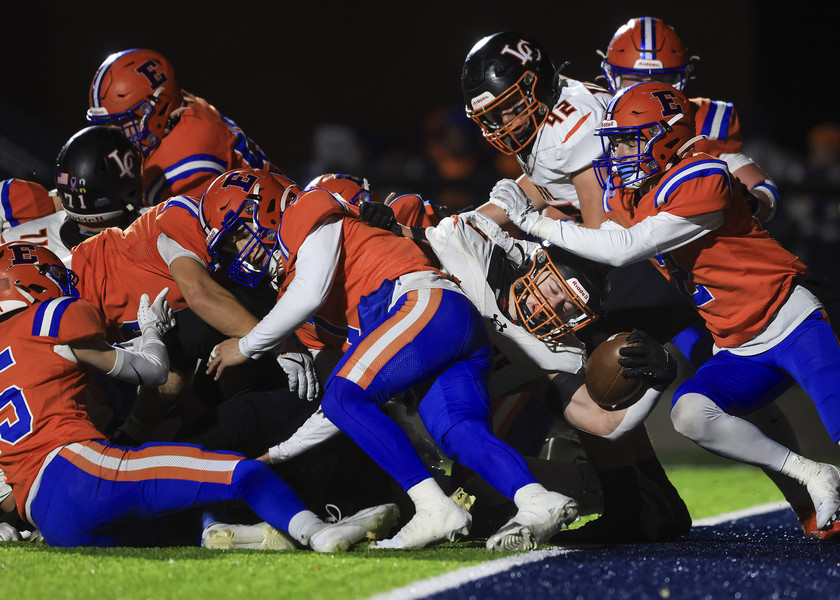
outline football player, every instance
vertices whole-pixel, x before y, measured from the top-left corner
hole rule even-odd
[[[671,85],[685,94],[688,81],[694,78],[694,63],[698,57],[690,56],[674,28],[657,17],[632,18],[616,31],[605,53],[598,51],[602,58],[601,68],[610,90],[614,93],[632,84],[645,81],[656,81]],[[743,152],[743,141],[738,113],[731,103],[703,98],[689,98],[694,112],[696,133],[705,137],[695,142],[694,149],[725,161],[730,172],[743,186],[742,192],[754,216],[762,222],[767,222],[775,215],[779,201],[778,189],[767,173]],[[779,486],[797,514],[806,537],[824,538],[829,534],[815,528],[815,514],[806,490],[791,480],[768,471],[768,475]],[[673,337],[672,342],[696,368],[710,357],[713,342],[701,319]],[[787,418],[774,403],[750,415],[751,421],[772,437],[798,451],[798,443]],[[627,268],[628,289],[639,289],[643,272],[648,281],[657,277],[650,268],[640,272],[640,265]],[[840,533],[839,526],[832,531],[832,535]]]
[[[840,381],[840,348],[819,296],[827,292],[821,279],[809,274],[805,265],[775,242],[753,217],[724,161],[691,150],[697,139],[691,104],[681,92],[662,83],[648,82],[625,88],[612,100],[598,132],[604,146],[605,158],[596,161],[611,217],[597,231],[539,216],[522,191],[514,189],[503,203],[510,218],[526,232],[592,260],[618,266],[649,258],[660,273],[693,301],[712,334],[718,351],[674,392],[671,415],[676,429],[711,452],[793,478],[806,487],[813,504],[817,529],[826,530],[840,517],[840,471],[832,464],[812,462],[771,439],[741,417],[773,401],[795,381],[813,399],[822,422],[834,443],[840,442],[840,412],[836,395]],[[624,188],[633,192],[610,195],[611,190]]]
[[[670,85],[685,93],[688,81],[693,78],[694,64],[698,57],[690,56],[674,28],[657,17],[632,18],[615,32],[605,53],[598,51],[602,58],[601,69],[612,94],[637,82],[656,81]],[[695,151],[704,152],[725,161],[730,172],[747,188],[745,196],[753,214],[763,223],[775,216],[779,201],[779,193],[776,185],[764,170],[743,152],[743,141],[738,113],[731,103],[703,98],[691,98],[696,130],[704,139],[695,142]]]
[[[326,417],[347,434],[402,486],[415,506],[415,514],[394,538],[377,543],[376,548],[420,548],[470,531],[471,515],[441,490],[401,428],[379,408],[393,396],[425,381],[432,382],[429,391],[419,402],[418,412],[432,438],[449,457],[473,470],[518,506],[517,516],[490,538],[488,549],[529,549],[537,546],[577,517],[577,508],[573,499],[544,489],[528,469],[522,456],[492,434],[488,393],[485,380],[493,354],[480,316],[456,284],[433,266],[414,243],[362,222],[355,207],[319,187],[292,195],[275,176],[265,171],[237,170],[220,177],[202,197],[202,212],[219,235],[209,238],[210,251],[237,255],[234,263],[247,270],[268,260],[260,242],[273,234],[256,227],[256,217],[268,214],[280,224],[275,232],[283,263],[282,294],[271,312],[244,337],[226,340],[213,349],[207,373],[219,373],[271,349],[309,320],[333,339],[341,336],[343,355],[326,383],[321,407]],[[231,245],[244,240],[244,247],[236,250]],[[266,204],[265,197],[278,199]]]
[[[0,432],[0,465],[21,517],[37,526],[45,541],[52,546],[122,546],[140,530],[153,529],[149,519],[188,508],[233,500],[243,500],[273,528],[289,534],[291,541],[278,531],[274,535],[285,539],[288,547],[296,543],[319,552],[343,551],[370,531],[381,531],[394,525],[399,514],[396,505],[378,505],[330,526],[306,508],[291,488],[265,464],[234,453],[205,451],[199,446],[151,444],[131,449],[110,444],[85,416],[84,400],[90,380],[87,376],[93,369],[134,384],[154,385],[166,379],[168,358],[160,336],[172,325],[164,288],[152,303],[145,294],[140,299],[137,318],[141,331],[140,340],[131,350],[108,345],[103,314],[91,303],[79,297],[74,286],[77,279],[50,250],[32,244],[16,242],[0,246],[0,328],[5,347],[0,354],[0,387],[6,390],[0,401],[0,410],[8,416]]]
[[[461,76],[466,112],[479,125],[485,139],[502,152],[516,156],[523,173],[517,180],[536,208],[549,217],[579,221],[588,227],[597,227],[603,222],[602,193],[591,162],[601,156],[602,150],[594,132],[612,95],[605,89],[563,76],[554,66],[543,46],[533,37],[516,32],[499,32],[484,38],[475,44],[466,57]],[[580,437],[591,462],[596,466],[605,494],[604,518],[597,520],[607,535],[607,541],[653,541],[674,539],[689,532],[690,517],[683,502],[665,474],[644,428],[640,428],[618,441],[605,441],[581,432]],[[681,320],[672,330],[660,331],[664,313],[656,311],[655,318],[641,323],[634,312],[629,323],[616,318],[623,314],[612,309],[612,290],[605,301],[606,317],[598,325],[599,333],[591,332],[593,346],[613,333],[639,327],[663,342],[692,322],[694,315],[686,301],[677,315]],[[492,203],[486,203],[477,210],[503,225],[509,222],[507,215]],[[652,496],[655,507],[651,510],[648,496]],[[631,308],[624,302],[620,309]]]
[[[144,155],[144,179],[145,203],[150,206],[160,203],[175,195],[185,195],[198,198],[207,186],[219,175],[233,168],[246,167],[273,169],[265,154],[234,122],[220,114],[216,108],[205,100],[181,89],[171,62],[160,53],[147,49],[132,49],[115,53],[107,57],[95,73],[90,89],[87,119],[92,124],[119,126]]]
[[[125,228],[139,215],[142,205],[142,158],[139,152],[118,129],[102,126],[90,126],[76,133],[65,143],[58,155],[55,174],[56,192],[63,210],[14,227],[1,237],[3,242],[22,240],[46,246],[67,264],[70,259],[71,249],[86,239],[109,227]]]

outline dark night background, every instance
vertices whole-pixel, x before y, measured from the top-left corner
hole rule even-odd
[[[154,48],[172,59],[183,88],[209,100],[260,144],[272,160],[293,174],[312,157],[312,133],[319,123],[345,124],[360,132],[378,157],[391,147],[421,149],[424,118],[436,108],[461,106],[459,78],[462,61],[473,44],[484,35],[508,28],[531,33],[545,44],[555,64],[572,61],[565,74],[588,81],[600,73],[596,49],[605,49],[615,29],[633,16],[655,15],[674,26],[691,53],[702,57],[688,94],[732,101],[741,113],[747,138],[770,140],[796,153],[803,153],[807,129],[816,122],[837,119],[836,85],[837,57],[835,34],[838,10],[821,3],[786,4],[785,11],[770,9],[767,2],[544,2],[328,2],[207,2],[3,2],[0,11],[2,55],[0,66],[0,136],[13,139],[45,163],[31,162],[30,178],[42,180],[53,175],[43,172],[67,138],[83,126],[89,85],[97,67],[110,52],[136,47]],[[26,171],[0,174],[27,177]]]
[[[837,2],[772,3],[759,1],[653,2],[578,1],[442,2],[223,2],[216,0],[181,2],[31,1],[0,0],[0,179],[12,176],[36,180],[52,188],[53,162],[65,140],[85,125],[89,85],[98,66],[111,52],[140,47],[155,49],[173,61],[182,88],[205,98],[242,127],[286,173],[304,183],[313,170],[314,135],[322,124],[345,125],[357,133],[367,156],[351,173],[370,177],[376,189],[413,191],[440,202],[444,188],[432,170],[400,169],[425,153],[427,117],[440,109],[450,109],[464,121],[459,75],[467,51],[483,36],[505,29],[531,33],[543,43],[555,64],[572,61],[564,74],[590,82],[600,73],[597,49],[605,50],[614,31],[631,17],[658,16],[674,26],[691,54],[701,56],[687,94],[734,102],[740,114],[748,151],[776,180],[782,192],[782,209],[767,229],[813,269],[840,279],[837,255],[840,233],[840,152],[835,159],[833,178],[804,164],[807,134],[815,124],[838,121]],[[671,427],[664,402],[651,424],[657,432],[657,446],[677,452],[694,451]],[[793,396],[790,414],[805,417],[807,430],[822,432],[808,398]],[[461,177],[475,200],[483,201],[495,178]],[[493,163],[495,150],[478,138],[478,128],[468,121],[464,130],[474,137],[480,163]]]

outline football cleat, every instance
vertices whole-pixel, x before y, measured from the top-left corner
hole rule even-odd
[[[827,463],[815,463],[816,467],[806,486],[816,510],[816,527],[820,530],[827,530],[831,524],[840,518],[840,470],[836,467]]]
[[[309,545],[312,550],[322,553],[330,553],[347,550],[350,546],[366,537],[373,539],[386,535],[397,523],[399,518],[399,507],[395,504],[384,504],[362,510],[353,515],[328,524],[310,537]]]
[[[233,549],[279,550],[295,549],[296,545],[293,539],[285,533],[264,522],[252,525],[226,524],[217,522],[207,526],[202,533],[201,546],[205,548],[222,550]]]
[[[798,515],[802,528],[804,538],[826,541],[831,540],[840,541],[840,520],[835,520],[828,529],[824,530],[817,528],[816,521],[816,512],[812,507],[807,513]]]
[[[499,531],[488,539],[486,546],[489,551],[533,550],[576,519],[578,515],[578,504],[571,498],[555,492],[541,492],[532,497],[530,501],[522,506],[510,521],[503,526]]]
[[[445,540],[454,541],[457,536],[464,536],[468,535],[472,522],[472,517],[466,508],[451,498],[445,496],[430,509],[419,509],[407,524],[392,538],[377,542],[372,547],[376,549],[389,549],[422,548]]]

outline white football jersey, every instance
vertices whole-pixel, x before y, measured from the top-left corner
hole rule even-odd
[[[66,247],[61,238],[60,229],[68,217],[63,210],[43,217],[17,225],[5,231],[0,239],[4,243],[15,241],[23,241],[45,246],[54,253],[67,265],[70,259],[70,249]]]
[[[511,362],[511,369],[494,372],[491,382],[491,393],[500,389],[494,382],[504,382],[508,389],[514,387],[513,382],[524,383],[545,372],[559,371],[577,373],[585,366],[586,356],[584,347],[572,335],[568,336],[569,341],[578,345],[546,345],[507,317],[499,306],[499,297],[505,302],[513,278],[500,276],[500,271],[521,266],[540,246],[536,243],[512,239],[488,217],[476,212],[467,212],[444,219],[437,226],[426,229],[426,236],[439,260],[443,271],[456,279],[464,293],[483,316],[492,340],[499,349]],[[511,265],[501,264],[506,261]]]
[[[536,185],[547,202],[554,206],[570,205],[579,212],[580,204],[570,177],[578,172],[592,165],[592,161],[602,156],[601,140],[593,133],[601,124],[607,107],[613,96],[607,91],[594,85],[561,77],[563,87],[554,108],[537,134],[530,153],[525,160],[516,155],[524,174]]]

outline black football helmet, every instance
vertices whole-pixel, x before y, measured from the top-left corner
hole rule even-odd
[[[58,155],[56,169],[56,188],[61,198],[64,210],[72,220],[84,225],[101,225],[127,214],[135,214],[141,205],[143,193],[142,172],[142,156],[139,151],[117,128],[102,125],[88,127],[78,132],[68,140]]]
[[[553,106],[556,90],[556,69],[541,44],[532,37],[515,32],[499,32],[481,39],[470,51],[465,61],[461,78],[467,115],[479,125],[486,140],[505,154],[516,154],[526,149],[533,140],[538,130],[545,122]]]
[[[515,309],[522,325],[534,336],[549,344],[557,343],[563,336],[581,329],[598,319],[602,311],[602,303],[607,291],[607,275],[609,267],[578,256],[552,245],[545,245],[533,255],[530,265],[525,266],[523,275],[516,279],[513,284]],[[557,308],[549,301],[540,286],[548,276],[553,276],[570,301],[562,315],[558,313]]]

